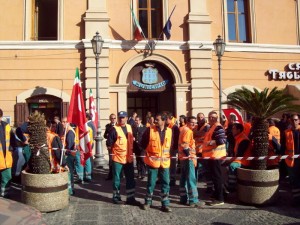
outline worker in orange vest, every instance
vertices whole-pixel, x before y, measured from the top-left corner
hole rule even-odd
[[[3,112],[0,108],[0,167],[1,185],[0,196],[3,197],[8,197],[8,193],[10,186],[10,182],[12,178],[12,175],[11,170],[13,162],[12,153],[12,147],[10,146],[10,142],[11,128],[9,124],[3,121],[2,122]]]
[[[181,167],[180,188],[180,204],[187,204],[191,207],[197,207],[203,204],[199,204],[198,195],[197,184],[197,180],[195,174],[195,168],[197,164],[195,145],[195,142],[192,129],[194,128],[197,122],[196,117],[192,116],[193,117],[188,117],[187,126],[182,129],[179,136],[178,147],[178,153]]]
[[[247,137],[249,137],[249,136],[251,129],[252,125],[251,120],[252,122],[252,117],[248,116],[247,117],[246,121],[244,121],[244,132]]]
[[[146,156],[144,161],[148,168],[148,172],[147,191],[145,199],[145,203],[142,208],[146,211],[152,204],[152,198],[158,175],[161,182],[161,203],[162,205],[161,210],[164,212],[170,212],[172,211],[169,206],[170,202],[169,197],[170,185],[170,169],[169,171],[171,161],[170,158],[170,151],[172,148],[172,130],[166,126],[166,122],[167,118],[167,114],[160,113],[155,116],[155,125],[148,128],[144,133],[142,139],[141,146],[146,150]]]
[[[46,136],[47,134],[47,143],[49,151],[51,168],[51,172],[56,173],[60,172],[61,169],[60,166],[61,157],[63,146],[61,139],[56,133],[51,131],[51,125],[52,125],[51,121],[47,121],[46,125],[47,127]],[[66,161],[64,156],[63,155],[62,162],[62,167],[65,167],[66,165]]]
[[[208,164],[212,174],[212,178],[214,185],[215,190],[212,197],[215,199],[207,205],[213,206],[222,205],[224,204],[223,185],[223,180],[221,166],[221,161],[213,158],[217,157],[218,158],[226,156],[226,140],[225,131],[221,124],[218,121],[218,115],[216,111],[211,111],[208,116],[208,120],[210,125],[210,129],[205,135],[203,142],[202,149],[202,157],[210,157],[213,159],[209,159]]]
[[[280,130],[275,125],[275,123],[273,119],[268,119],[269,129],[268,127],[269,137],[268,156],[275,156],[279,154],[280,154],[281,147],[280,142]],[[267,161],[267,165],[269,169],[274,168],[278,168],[279,164],[279,159],[277,158],[275,159],[269,160]]]
[[[295,114],[294,113],[291,117],[292,121],[292,127],[286,130],[285,130],[282,142],[282,149],[285,153],[285,155],[289,155],[291,157],[300,154],[300,134],[299,115]],[[284,160],[289,168],[289,175],[290,183],[292,187],[293,203],[293,205],[298,206],[299,206],[300,202],[300,159],[298,159],[288,158]]]
[[[113,177],[112,181],[113,187],[113,204],[121,204],[125,203],[121,200],[120,191],[120,183],[122,170],[123,168],[126,180],[126,193],[127,197],[126,204],[131,205],[139,206],[140,202],[136,201],[135,196],[135,183],[134,176],[133,153],[133,136],[132,129],[131,125],[127,124],[128,114],[124,111],[120,111],[118,114],[118,124],[111,128],[109,132],[108,137],[106,144],[108,148],[112,154],[112,169]]]
[[[201,112],[197,114],[197,125],[192,129],[196,147],[195,146],[196,152],[197,157],[202,157],[202,149],[201,147],[203,143],[204,137],[207,131],[209,130],[210,126],[206,121],[204,113]],[[212,181],[211,176],[207,162],[207,160],[198,159],[197,165],[195,169],[196,177],[196,179],[199,179],[198,174],[200,170],[201,169],[204,175],[206,182],[207,187],[206,191],[207,193],[211,193],[213,189],[213,185]]]
[[[179,128],[175,123],[173,115],[171,112],[168,112],[167,115],[166,125],[172,130],[172,136],[173,146],[171,150],[170,149],[171,156],[170,175],[170,186],[175,186],[176,182],[176,172],[177,158],[176,158],[178,151],[178,144],[179,132]]]
[[[234,123],[232,126],[232,133],[234,137],[235,141],[234,149],[234,153],[233,157],[245,157],[250,156],[251,152],[251,142],[244,132],[244,127],[242,124],[238,123]],[[250,161],[246,160],[235,160],[229,164],[228,169],[228,189],[233,192],[236,188],[237,176],[236,178],[237,172],[237,168],[244,167],[248,167],[250,163]]]
[[[64,130],[64,136],[62,136],[62,141],[65,151],[67,165],[69,169],[69,179],[68,188],[70,196],[75,194],[74,187],[74,178],[75,162],[75,158],[77,150],[76,149],[76,142],[75,144],[76,139],[76,135],[74,130],[71,126],[67,119],[67,117],[65,117],[62,119],[62,123]]]

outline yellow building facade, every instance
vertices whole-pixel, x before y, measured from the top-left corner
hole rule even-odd
[[[214,51],[213,43],[219,34],[226,43],[225,53],[221,59],[221,87],[222,99],[237,88],[244,86],[261,90],[267,87],[287,88],[289,92],[299,97],[300,79],[300,18],[299,14],[300,4],[299,0],[221,0],[217,1],[201,0],[139,0],[18,0],[10,1],[0,0],[1,5],[0,16],[0,107],[12,125],[17,125],[25,120],[32,111],[39,110],[49,119],[56,115],[60,117],[67,115],[76,67],[79,68],[87,106],[90,88],[96,97],[96,65],[91,41],[97,30],[105,41],[100,57],[99,74],[100,116],[102,129],[107,122],[110,113],[124,110],[130,113],[136,111],[144,118],[147,112],[171,111],[176,115],[195,115],[199,112],[207,113],[212,110],[219,110],[219,80],[218,59]],[[139,41],[134,40],[134,16],[138,20],[145,35],[146,39]],[[161,32],[173,9],[171,35],[169,40]]]

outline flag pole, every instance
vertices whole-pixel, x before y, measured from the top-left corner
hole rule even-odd
[[[66,126],[64,133],[63,144],[63,148],[61,150],[60,166],[59,172],[61,172],[61,167],[65,151],[66,136],[66,132],[69,125],[69,123],[67,123]]]
[[[154,48],[156,46],[161,37],[163,33],[163,28],[159,36],[156,40],[156,44],[154,41]],[[176,7],[176,4],[173,8],[173,9],[166,22],[167,23],[170,19]]]

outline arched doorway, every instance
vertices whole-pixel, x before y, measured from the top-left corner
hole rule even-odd
[[[17,101],[15,107],[15,115],[14,122],[15,126],[18,126],[24,122],[31,113],[37,110],[45,114],[46,119],[52,120],[54,116],[58,116],[61,118],[67,116],[69,105],[70,96],[66,93],[60,90],[48,87],[35,87],[37,88],[27,90],[17,95]]]
[[[33,113],[34,111],[38,111],[43,114],[44,114],[46,120],[53,120],[54,116],[62,117],[61,116],[61,111],[62,99],[55,96],[49,95],[36,95],[38,96],[34,96],[27,99],[28,108],[29,110],[29,114]]]
[[[148,111],[155,115],[158,112],[164,111],[175,112],[174,87],[174,82],[173,77],[171,73],[168,68],[161,64],[155,61],[144,61],[135,65],[130,71],[128,75],[126,83],[130,84],[129,85],[127,91],[127,109],[130,117],[133,112],[137,112],[138,115],[142,116],[143,122],[146,123],[145,118]]]

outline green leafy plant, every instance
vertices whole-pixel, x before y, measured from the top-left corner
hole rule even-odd
[[[298,99],[289,94],[286,93],[284,89],[273,88],[271,91],[267,88],[260,92],[255,87],[253,91],[243,87],[231,93],[227,97],[227,101],[224,101],[223,104],[227,104],[241,110],[245,111],[253,116],[252,132],[253,142],[253,146],[252,155],[256,157],[268,155],[268,126],[267,119],[277,113],[288,112],[300,112],[300,107],[292,103]],[[252,168],[254,169],[261,170],[266,169],[267,165],[266,160],[252,160]]]

